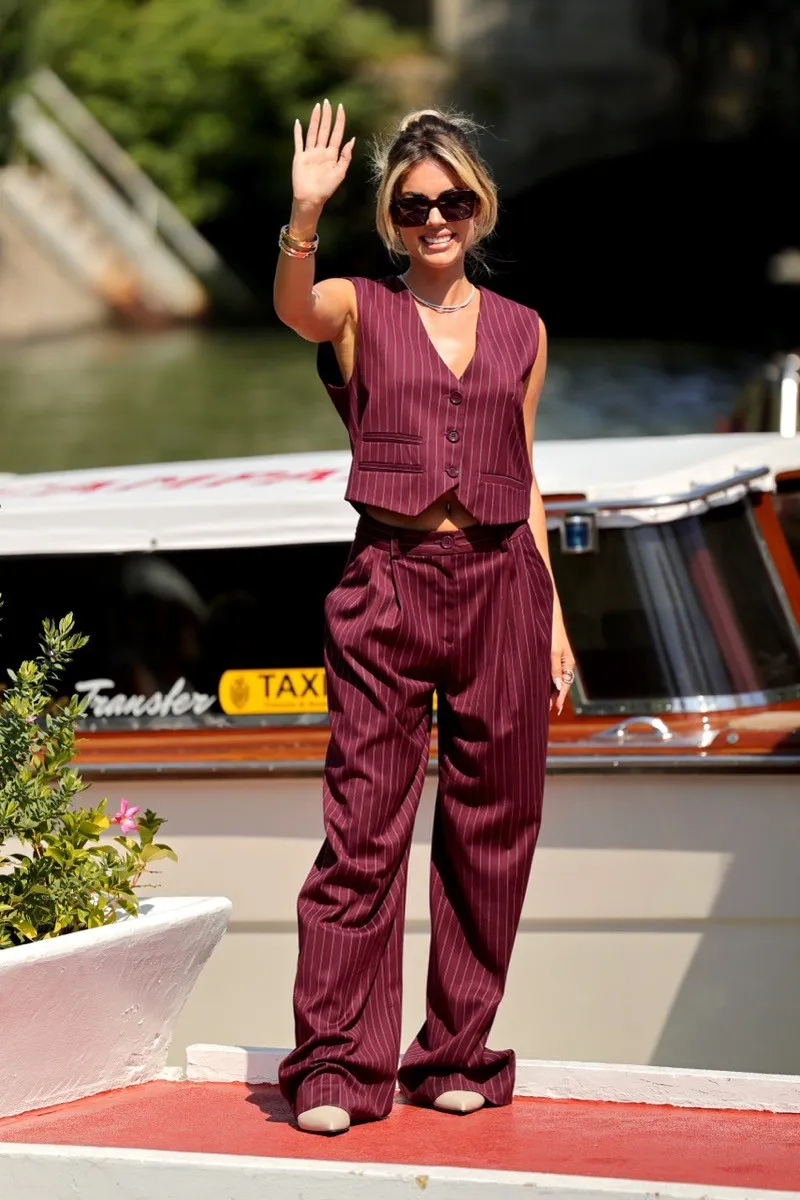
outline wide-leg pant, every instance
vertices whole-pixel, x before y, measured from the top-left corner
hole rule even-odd
[[[528,526],[478,526],[447,534],[397,531],[364,516],[341,580],[326,599],[326,663],[331,734],[323,782],[325,840],[298,900],[300,955],[294,993],[296,1047],[281,1064],[280,1084],[296,1113],[321,1104],[339,1105],[356,1121],[380,1117],[390,1111],[396,1080],[411,1100],[429,1104],[446,1089],[478,1090],[493,1105],[511,1102],[515,1064],[513,1050],[487,1050],[486,1042],[503,991],[541,819],[549,712],[553,585]],[[426,770],[434,688],[438,696],[439,785],[434,822],[430,882],[431,932],[426,1021],[399,1066],[402,954],[407,867],[413,825]]]

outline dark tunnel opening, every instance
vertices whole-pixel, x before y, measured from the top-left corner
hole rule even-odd
[[[775,253],[800,243],[795,174],[798,142],[745,140],[721,143],[700,142],[659,145],[638,153],[586,165],[550,177],[508,199],[503,204],[498,232],[491,244],[494,273],[489,285],[540,309],[554,333],[566,336],[637,337],[710,341],[764,351],[800,344],[800,287],[770,283],[767,264]]]

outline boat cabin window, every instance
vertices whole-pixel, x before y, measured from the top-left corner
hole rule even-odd
[[[325,596],[340,576],[350,547],[340,544],[116,555],[0,557],[0,667],[13,667],[37,654],[42,618],[74,613],[76,628],[91,638],[76,657],[63,681],[63,695],[77,691],[88,699],[86,728],[177,728],[200,725],[267,724],[287,720],[274,712],[292,712],[294,719],[311,723],[324,720],[323,607]]]
[[[613,712],[698,711],[760,702],[766,694],[770,699],[800,697],[800,646],[796,627],[776,588],[748,500],[712,508],[704,514],[658,524],[599,529],[598,552],[576,555],[561,553],[559,533],[551,533],[551,558],[579,673],[573,702],[580,711]]]

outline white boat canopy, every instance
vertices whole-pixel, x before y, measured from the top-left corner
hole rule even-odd
[[[333,451],[20,475],[0,475],[0,555],[27,555],[133,552],[350,541],[358,515],[343,499],[350,460],[349,452]],[[662,522],[741,497],[746,487],[773,490],[776,475],[800,469],[800,438],[788,439],[775,434],[714,434],[635,438],[541,441],[535,449],[536,475],[543,497],[583,495],[605,525]],[[763,469],[763,474],[745,483],[730,483],[740,475]]]

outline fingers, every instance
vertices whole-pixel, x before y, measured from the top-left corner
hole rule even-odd
[[[332,108],[329,101],[326,97],[322,105],[321,119],[317,136],[316,144],[318,148],[324,149],[328,147],[328,142],[330,135],[332,120]]]
[[[562,650],[554,650],[551,655],[551,675],[553,683],[553,691],[551,695],[550,708],[555,707],[556,714],[560,716],[574,679],[574,669],[575,661],[570,649],[566,648]]]
[[[354,144],[356,140],[354,136],[342,149],[339,158],[339,163],[344,164],[344,168],[347,169],[351,161]]]
[[[301,154],[303,150],[303,135],[301,122],[300,122],[299,118],[295,120],[293,129],[294,139],[294,149],[296,155]]]
[[[333,121],[333,111],[330,102],[327,98],[321,104],[317,102],[312,110],[305,142],[305,150],[319,149],[330,149],[335,151],[338,158],[345,127],[346,113],[340,102],[337,107],[335,123]],[[295,124],[295,151],[303,151],[302,135],[302,127],[298,120]],[[349,148],[352,152],[352,143]]]
[[[335,151],[338,155],[342,142],[345,126],[345,115],[343,107],[340,102],[337,107],[336,117],[331,138],[330,137],[329,148]]]
[[[321,107],[319,102],[314,105],[309,122],[305,145],[305,149],[309,150],[316,147],[321,115]]]
[[[560,715],[571,686],[571,682],[567,682],[560,676],[553,675],[553,688],[551,692],[550,708],[555,707],[556,715]]]

